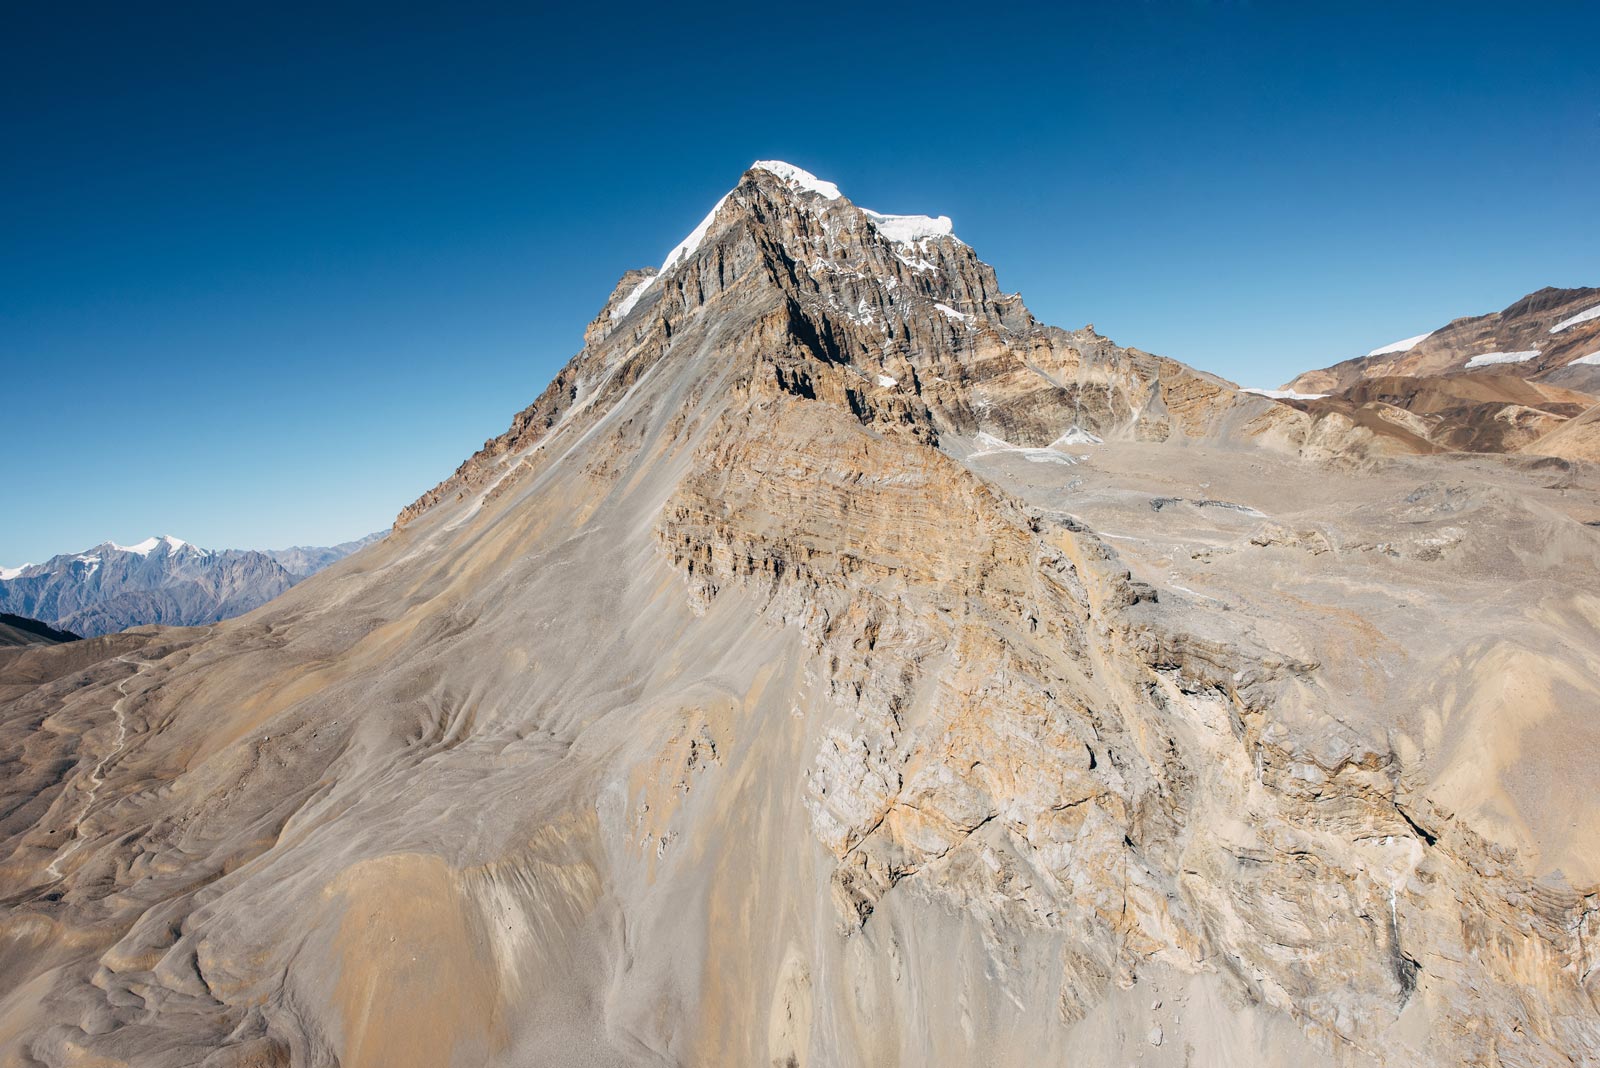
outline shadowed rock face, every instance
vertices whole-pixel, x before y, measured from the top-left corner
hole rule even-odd
[[[37,620],[8,613],[0,613],[0,646],[43,645],[59,644],[63,642],[79,640],[81,636],[69,632],[56,630]]]
[[[1600,492],[1591,469],[1557,460],[1400,456],[1356,422],[1248,395],[1172,361],[1037,324],[969,249],[934,223],[872,217],[802,172],[753,168],[662,273],[629,272],[551,387],[449,480],[402,513],[395,534],[244,617],[195,630],[150,629],[0,657],[0,886],[5,896],[0,1055],[24,1064],[484,1064],[1571,1064],[1600,1043],[1600,821],[1594,809],[1600,610]]]

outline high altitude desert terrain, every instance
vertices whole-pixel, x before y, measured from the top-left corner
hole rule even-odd
[[[1521,448],[1595,416],[1574,380],[1532,429],[1460,452],[1428,408],[1346,392],[1367,379],[1339,371],[1277,400],[1095,334],[1041,326],[942,218],[876,215],[800,169],[772,161],[752,167],[658,270],[626,273],[551,386],[451,478],[401,513],[394,533],[243,617],[191,630],[148,627],[79,642],[1,650],[0,1065],[623,1065],[1561,1065],[1600,1061],[1600,471],[1579,457]],[[1448,361],[1421,369],[1458,393]]]

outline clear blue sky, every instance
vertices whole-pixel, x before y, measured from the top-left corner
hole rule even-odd
[[[623,269],[656,263],[755,158],[785,158],[838,183],[853,200],[881,211],[943,213],[1042,320],[1072,327],[1089,321],[1114,338],[1259,386],[1507,302],[1543,285],[1600,285],[1600,6],[1573,5],[1097,4],[1067,10],[974,4],[863,8],[745,1],[736,5],[576,4],[533,14],[467,5],[337,5],[343,13],[276,5],[16,5],[8,12],[0,97],[0,384],[5,392],[0,564],[166,531],[214,548],[329,543],[375,530],[511,419],[579,347],[582,331]]]

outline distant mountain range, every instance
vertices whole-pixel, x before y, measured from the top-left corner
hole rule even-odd
[[[209,623],[239,615],[267,602],[311,574],[385,536],[386,531],[331,547],[294,547],[282,550],[208,550],[171,536],[152,537],[128,547],[108,541],[81,552],[56,555],[43,563],[0,569],[0,612],[13,613],[87,638],[146,624],[185,626]]]

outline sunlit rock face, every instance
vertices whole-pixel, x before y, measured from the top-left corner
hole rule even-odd
[[[0,653],[6,951],[0,954],[0,1064],[270,1065],[1572,1065],[1600,1046],[1600,810],[1596,810],[1600,688],[1600,486],[1592,469],[1560,461],[1422,454],[1350,419],[1251,394],[1174,361],[1038,324],[942,219],[871,214],[797,167],[757,164],[658,270],[628,272],[586,332],[586,346],[512,426],[401,515],[395,533],[241,618],[194,630],[159,629]]]

